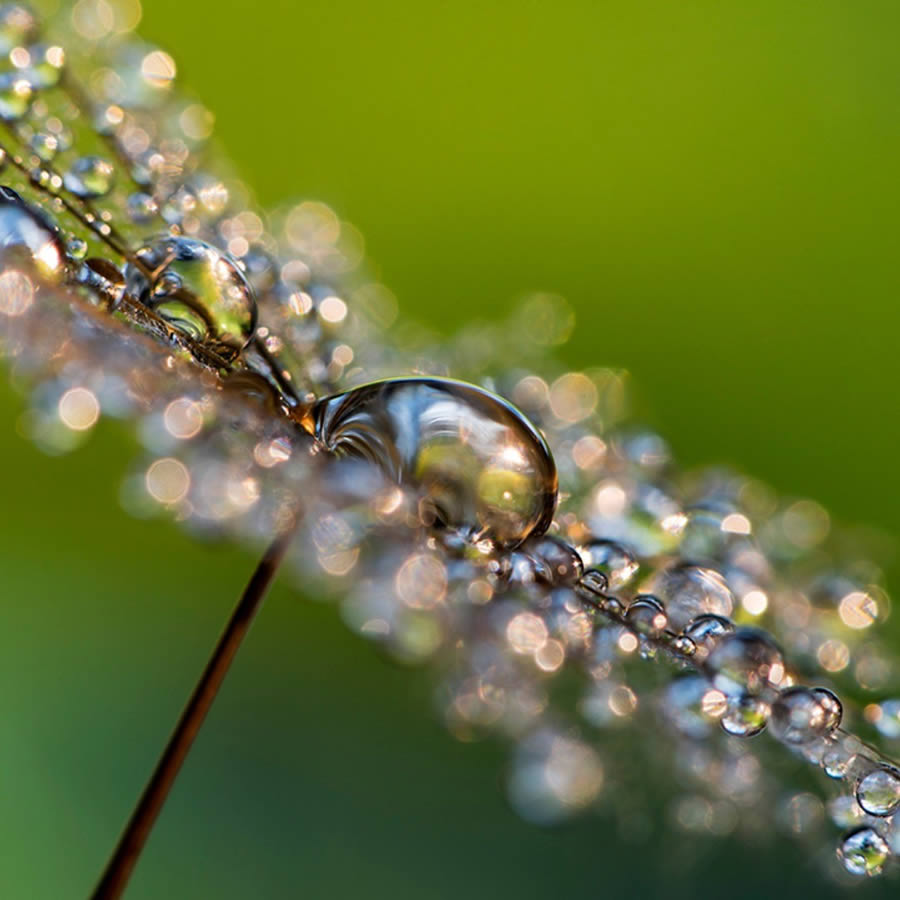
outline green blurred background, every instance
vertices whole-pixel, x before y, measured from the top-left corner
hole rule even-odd
[[[897,336],[900,80],[896,49],[900,10],[895,2],[602,2],[439,2],[146,0],[141,32],[174,53],[184,80],[216,113],[218,136],[265,206],[312,195],[360,226],[381,278],[396,291],[403,312],[448,333],[473,318],[498,319],[521,293],[542,288],[566,295],[578,313],[578,330],[563,355],[573,365],[624,365],[634,374],[640,408],[688,464],[731,460],[788,493],[813,496],[844,521],[865,521],[896,532],[900,504]],[[603,818],[548,832],[523,825],[505,808],[500,787],[502,748],[455,745],[432,718],[428,676],[393,668],[345,630],[333,608],[300,601],[294,587],[280,585],[247,642],[138,868],[130,898],[460,898],[654,895],[752,896],[801,890],[826,896],[836,890],[816,877],[817,860],[791,844],[776,853],[734,843],[712,844],[698,869],[679,868],[664,847],[627,844]],[[21,404],[3,383],[0,393],[4,484],[0,536],[3,598],[0,773],[0,897],[75,898],[86,896],[253,561],[236,548],[194,543],[169,524],[130,520],[117,504],[118,478],[134,449],[124,429],[104,424],[86,449],[63,459],[46,458],[15,434]],[[897,883],[866,886],[865,894],[887,894]]]

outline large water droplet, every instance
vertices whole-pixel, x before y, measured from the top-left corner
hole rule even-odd
[[[839,700],[832,692],[822,688],[813,689],[801,686],[793,686],[782,691],[772,705],[771,731],[778,739],[790,744],[804,744],[817,738],[826,736],[839,726],[842,715],[842,708]]]
[[[506,546],[517,546],[530,535],[544,533],[552,520],[557,494],[557,471],[546,442],[521,412],[501,398],[475,386],[448,379],[412,376],[376,382],[318,401],[303,423],[327,449],[373,460],[396,482],[421,489],[426,517],[439,524],[490,538]]]
[[[857,786],[856,795],[859,804],[868,814],[881,817],[890,816],[900,808],[900,771],[892,767],[882,766],[870,772],[862,778]]]
[[[97,156],[87,156],[77,159],[63,177],[63,182],[66,189],[73,194],[84,199],[89,199],[105,196],[112,188],[114,181],[115,169],[109,161]]]
[[[40,274],[49,277],[59,276],[63,271],[65,256],[63,246],[57,231],[42,213],[26,204],[16,192],[6,187],[0,187],[0,249],[6,262],[14,262],[17,254],[27,263],[36,266]]]
[[[844,837],[838,849],[838,855],[847,871],[855,875],[866,875],[870,876],[880,874],[889,855],[890,851],[888,844],[878,832],[869,827],[861,827],[851,832]]]
[[[208,339],[220,342],[238,352],[249,343],[256,327],[257,307],[253,290],[238,265],[229,255],[207,243],[197,239],[178,236],[161,236],[137,252],[142,267],[130,262],[125,272],[129,292],[194,339],[202,341]]]

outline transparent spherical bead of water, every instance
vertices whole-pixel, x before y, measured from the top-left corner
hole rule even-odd
[[[856,789],[856,797],[859,804],[866,812],[873,816],[884,817],[892,815],[900,808],[900,771],[890,766],[882,766],[866,774],[859,782]]]
[[[374,382],[316,402],[304,419],[304,425],[328,451],[366,458],[378,464],[393,481],[416,488],[422,494],[423,518],[433,524],[464,531],[476,538],[489,538],[506,547],[518,546],[531,535],[544,533],[552,520],[557,496],[557,471],[545,440],[523,414],[505,400],[478,387],[449,379],[410,377]]]
[[[144,246],[136,255],[141,264],[129,263],[125,270],[128,292],[153,309],[175,327],[197,341],[216,341],[236,351],[242,350],[252,338],[257,323],[257,306],[253,290],[236,261],[228,254],[201,240],[180,236],[162,236]]]
[[[65,262],[65,251],[57,231],[41,212],[25,203],[15,191],[6,187],[0,187],[0,250],[5,264],[15,263],[17,257],[27,265],[36,266],[37,272],[47,278],[54,279],[62,275]]]
[[[63,176],[63,184],[69,192],[83,199],[92,199],[102,197],[109,193],[113,186],[115,170],[113,165],[106,159],[96,156],[87,156],[77,159]]]
[[[838,855],[846,870],[853,875],[870,876],[880,874],[890,853],[890,849],[884,838],[871,827],[861,827],[845,835],[838,848]]]
[[[583,563],[578,553],[561,539],[545,535],[537,535],[527,540],[520,549],[537,563],[545,581],[550,584],[561,585],[571,585],[579,580],[583,573]]]
[[[625,618],[629,625],[638,633],[650,637],[657,637],[665,630],[667,623],[667,617],[662,603],[655,597],[651,595],[638,595],[630,604],[627,609]]]
[[[789,744],[803,744],[828,735],[839,726],[842,716],[842,708],[839,700],[832,692],[821,688],[813,689],[801,686],[793,686],[782,691],[773,703],[770,728],[775,737]]]
[[[722,637],[713,648],[706,661],[706,668],[716,688],[728,696],[757,695],[768,689],[778,688],[784,676],[784,663],[781,651],[769,635],[755,628],[744,627]]]
[[[585,565],[593,569],[603,572],[607,577],[610,589],[618,590],[630,583],[638,571],[640,565],[633,553],[626,547],[614,541],[603,539],[596,539],[585,543],[578,548]]]
[[[726,710],[720,721],[722,728],[729,734],[740,737],[753,737],[764,730],[768,722],[770,714],[770,708],[768,704],[758,697],[746,694],[739,696],[731,697],[728,702]]]
[[[734,606],[734,597],[723,576],[713,569],[688,563],[678,563],[663,571],[655,583],[655,592],[665,603],[670,622],[674,628],[682,628],[699,615],[712,614],[723,617],[731,616]]]
[[[713,614],[703,614],[692,619],[684,629],[683,634],[694,643],[697,652],[701,658],[707,656],[721,637],[734,631],[735,626],[729,619]]]

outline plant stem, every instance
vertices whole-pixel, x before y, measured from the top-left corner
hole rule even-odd
[[[126,826],[99,882],[91,896],[91,900],[115,900],[121,896],[158,815],[213,702],[235,655],[278,569],[294,531],[289,529],[273,541],[253,573],[222,634],[129,821]]]

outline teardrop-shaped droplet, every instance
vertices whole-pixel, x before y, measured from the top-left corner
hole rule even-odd
[[[530,535],[544,533],[552,520],[557,494],[557,471],[546,442],[521,412],[501,398],[473,385],[444,378],[412,377],[375,382],[316,402],[304,423],[327,450],[364,457],[376,462],[392,480],[418,488],[423,495],[425,517],[436,523],[492,539],[505,546],[517,546]]]
[[[115,169],[109,161],[97,156],[88,156],[77,159],[63,177],[63,184],[69,192],[81,198],[88,199],[105,196],[112,188],[114,181]]]
[[[162,236],[137,252],[140,265],[130,262],[126,269],[126,278],[129,292],[195,340],[213,339],[239,352],[249,343],[256,327],[257,307],[254,292],[239,266],[230,255],[201,240],[179,236]]]
[[[49,278],[60,276],[64,267],[65,255],[62,242],[55,228],[40,211],[26,204],[16,192],[6,187],[0,187],[0,250],[5,262],[14,262],[17,255],[26,263],[36,266],[39,273]]]

